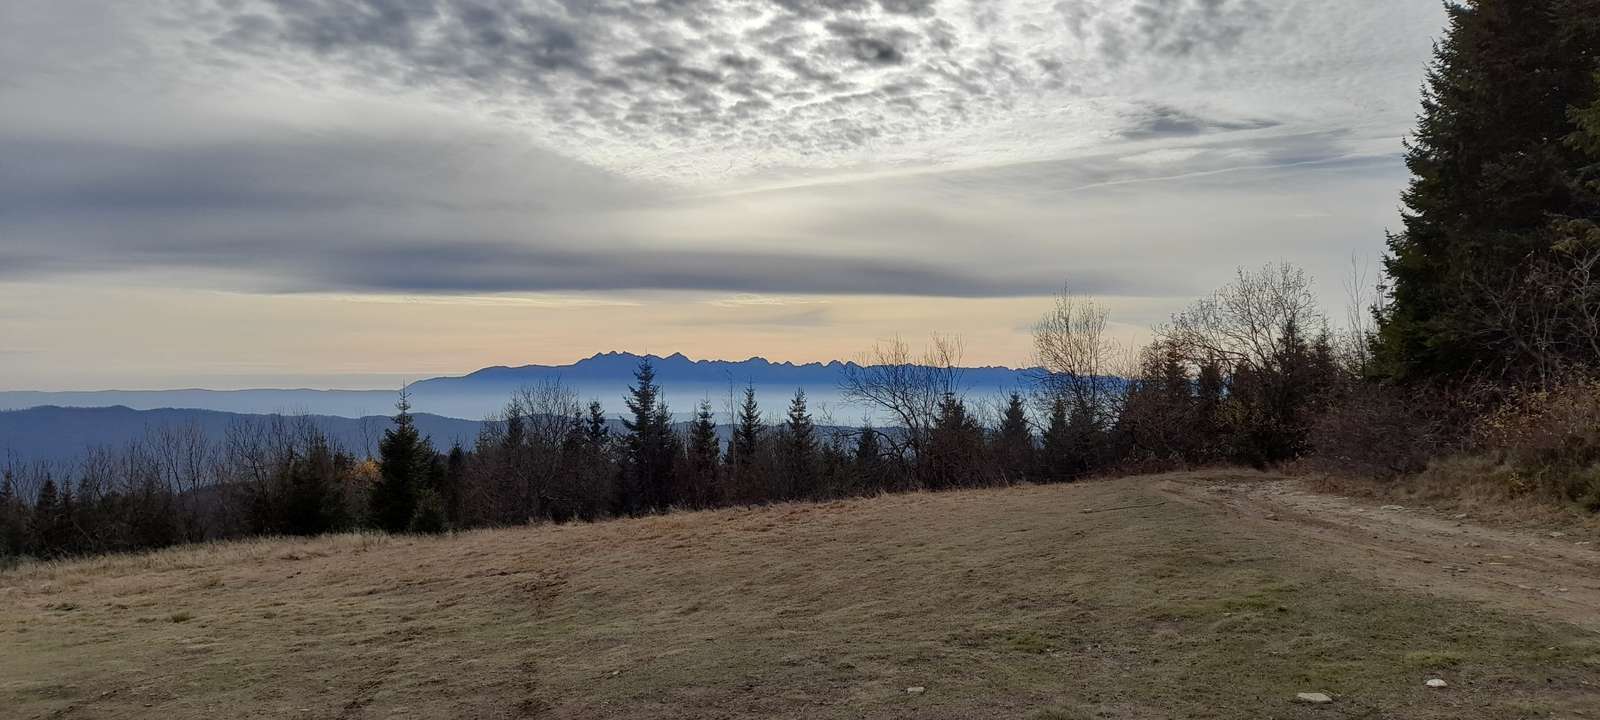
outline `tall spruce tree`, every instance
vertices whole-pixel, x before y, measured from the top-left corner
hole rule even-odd
[[[984,448],[982,428],[968,411],[963,400],[953,393],[945,393],[940,402],[938,412],[929,435],[927,451],[919,460],[919,474],[925,486],[931,489],[942,489],[983,484]]]
[[[1007,405],[994,438],[993,456],[1005,482],[1018,482],[1028,479],[1034,470],[1036,448],[1026,413],[1023,397],[1020,393],[1014,392],[1009,395]]]
[[[591,400],[588,406],[586,420],[584,427],[585,434],[588,441],[598,448],[604,448],[610,440],[610,429],[601,402],[597,400]]]
[[[720,500],[720,442],[716,430],[715,416],[710,401],[701,401],[689,432],[689,441],[687,445],[687,477],[682,478],[684,501],[695,507],[711,507]]]
[[[754,387],[748,385],[736,417],[728,452],[728,464],[730,468],[727,477],[730,486],[728,496],[746,502],[765,500],[764,489],[760,487],[764,469],[761,454],[765,429]]]
[[[32,514],[32,522],[30,526],[30,544],[33,554],[43,557],[58,557],[69,554],[67,535],[70,521],[70,508],[53,478],[47,476],[39,487]]]
[[[330,447],[326,439],[319,434],[311,439],[304,457],[292,457],[287,461],[284,512],[279,531],[292,535],[314,535],[329,532],[345,525],[345,514],[340,485],[341,460]]]
[[[813,419],[808,409],[806,394],[803,389],[797,389],[790,406],[782,431],[782,466],[779,471],[785,476],[784,496],[802,498],[817,497],[819,493],[818,474],[818,443]]]
[[[1051,399],[1050,410],[1045,428],[1042,434],[1040,451],[1037,457],[1038,467],[1036,474],[1039,480],[1046,482],[1062,482],[1074,478],[1077,461],[1073,456],[1068,403],[1064,395],[1057,395]]]
[[[419,499],[427,487],[436,455],[429,439],[421,435],[410,412],[409,393],[402,390],[392,428],[386,429],[379,445],[379,478],[370,491],[369,502],[370,518],[374,526],[388,532],[403,532],[409,529],[417,512]]]
[[[1595,0],[1468,0],[1446,4],[1449,22],[1446,37],[1436,45],[1414,138],[1408,144],[1407,164],[1414,178],[1404,196],[1403,231],[1390,236],[1386,268],[1390,281],[1388,310],[1381,316],[1377,350],[1388,373],[1406,380],[1428,380],[1475,374],[1497,377],[1515,376],[1529,350],[1485,335],[1483,320],[1501,292],[1563,240],[1566,219],[1600,217],[1600,195],[1585,187],[1580,177],[1594,156],[1586,156],[1582,143],[1570,141],[1584,117],[1572,109],[1588,107],[1597,100],[1596,68],[1600,53],[1600,3]]]
[[[750,386],[745,389],[743,401],[739,410],[731,447],[731,453],[738,463],[753,462],[758,452],[764,427],[754,387]]]
[[[631,513],[666,508],[674,502],[672,470],[676,445],[670,422],[670,415],[661,396],[660,388],[655,382],[655,372],[650,359],[644,358],[635,373],[636,382],[624,400],[631,416],[622,421],[627,434],[624,440],[626,453],[625,478],[625,509]]]

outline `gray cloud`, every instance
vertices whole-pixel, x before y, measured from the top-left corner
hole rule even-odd
[[[1125,63],[1139,54],[1169,59],[1185,59],[1233,51],[1250,34],[1270,31],[1274,18],[1285,11],[1287,4],[1270,4],[1257,0],[1129,0],[1125,2],[1107,2],[1103,0],[1062,0],[1056,4],[1056,11],[1079,38],[1096,42],[1102,56],[1114,63]]]
[[[1029,94],[1076,88],[1072,77],[1098,72],[1065,48],[1015,43],[1045,29],[998,2],[968,11],[929,0],[559,0],[212,0],[214,7],[194,22],[216,52],[266,61],[321,65],[364,81],[449,95],[465,91],[544,119],[570,134],[625,143],[671,140],[759,149],[777,146],[803,155],[844,151],[891,139],[898,143],[978,122]],[[1164,60],[1228,53],[1250,33],[1265,30],[1279,11],[1256,0],[1062,0],[1055,11],[1098,55],[1120,65],[1139,55]]]
[[[1193,136],[1218,132],[1267,129],[1279,126],[1281,122],[1263,119],[1235,121],[1206,118],[1169,105],[1152,104],[1140,107],[1140,112],[1131,116],[1129,124],[1121,130],[1121,136],[1131,140],[1139,140]]]
[[[0,156],[14,160],[0,172],[0,281],[90,273],[178,270],[251,275],[249,290],[267,292],[467,293],[650,290],[688,290],[806,294],[859,294],[994,297],[1046,294],[1061,281],[1060,268],[976,264],[938,256],[850,252],[848,243],[820,246],[807,241],[804,227],[766,227],[768,242],[705,249],[651,234],[663,228],[627,222],[629,213],[647,212],[671,222],[704,211],[692,202],[540,152],[510,152],[506,137],[446,135],[447,141],[419,129],[416,134],[202,145],[157,149],[117,144],[31,139],[0,141]],[[1137,276],[1074,269],[1081,285],[1110,295],[1145,286]],[[895,219],[863,217],[842,230],[868,237]],[[950,222],[933,219],[926,230],[948,233]]]
[[[1191,292],[1184,271],[1151,272],[1143,255],[1118,257],[1117,244],[1156,236],[1189,243],[1194,230],[1163,226],[1133,192],[1229,192],[1189,178],[1253,167],[1275,171],[1361,153],[1345,127],[1323,122],[1302,133],[1294,117],[1233,108],[1225,94],[1202,103],[1154,85],[1108,95],[1113,80],[1155,78],[1168,67],[1210,68],[1219,56],[1242,51],[1301,2],[1270,9],[1249,0],[1102,0],[1048,5],[875,0],[168,0],[173,11],[156,30],[87,0],[66,0],[36,14],[35,33],[0,27],[0,61],[39,56],[0,84],[0,274],[14,280],[99,272],[195,271],[219,284],[276,292],[339,291],[419,293],[635,289],[1008,297],[1050,292],[1066,277],[1086,293],[1165,295]],[[1143,59],[1142,74],[1116,75],[1102,58],[1108,42],[1121,44],[1122,62]],[[96,33],[78,43],[71,8],[93,8]],[[66,62],[103,46],[121,48],[86,70]],[[940,140],[903,156],[886,151],[928,136]],[[771,190],[730,196],[753,176]],[[1371,167],[1341,168],[1366,178]]]

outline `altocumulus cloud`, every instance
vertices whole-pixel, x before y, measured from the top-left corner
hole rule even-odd
[[[15,70],[0,82],[0,281],[89,273],[182,270],[203,283],[261,292],[340,291],[455,293],[657,289],[816,294],[1006,296],[1048,293],[1065,279],[1082,291],[1150,296],[1190,292],[1187,273],[1154,271],[1120,248],[1158,245],[1167,225],[1117,221],[1143,209],[1147,186],[1202,212],[1247,212],[1247,197],[1306,164],[1327,169],[1350,198],[1392,189],[1397,145],[1439,10],[1373,0],[1346,3],[1246,0],[169,0],[124,4],[67,0],[9,5],[0,19],[0,62]],[[1242,253],[1282,245],[1282,224],[1206,228]],[[1191,182],[1243,170],[1272,174]],[[1378,240],[1371,216],[1356,231]],[[1191,251],[1172,240],[1175,261]]]

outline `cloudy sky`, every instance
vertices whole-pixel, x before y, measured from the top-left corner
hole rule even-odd
[[[1313,271],[1329,304],[1339,306],[1351,257],[1376,260],[1406,177],[1400,154],[1442,8],[1434,0],[103,0],[10,0],[0,4],[0,389],[286,385],[386,387],[399,378],[468,371],[486,365],[568,361],[607,349],[804,361],[849,357],[881,337],[959,333],[972,363],[1020,364],[1028,361],[1028,327],[1062,286],[1105,299],[1129,340],[1243,266],[1288,259]]]

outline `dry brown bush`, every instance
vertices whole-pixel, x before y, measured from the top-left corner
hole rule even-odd
[[[1404,390],[1384,384],[1360,383],[1341,391],[1317,419],[1311,431],[1312,455],[1307,461],[1314,469],[1331,474],[1388,480],[1421,472],[1428,467],[1430,460],[1458,448],[1463,440],[1467,408],[1463,403],[1452,401],[1442,393],[1424,390]]]
[[[1520,492],[1551,493],[1561,500],[1575,502],[1589,511],[1600,512],[1600,380],[1586,379],[1558,385],[1551,389],[1519,393],[1479,419],[1473,429],[1474,446],[1511,470],[1513,489]]]

